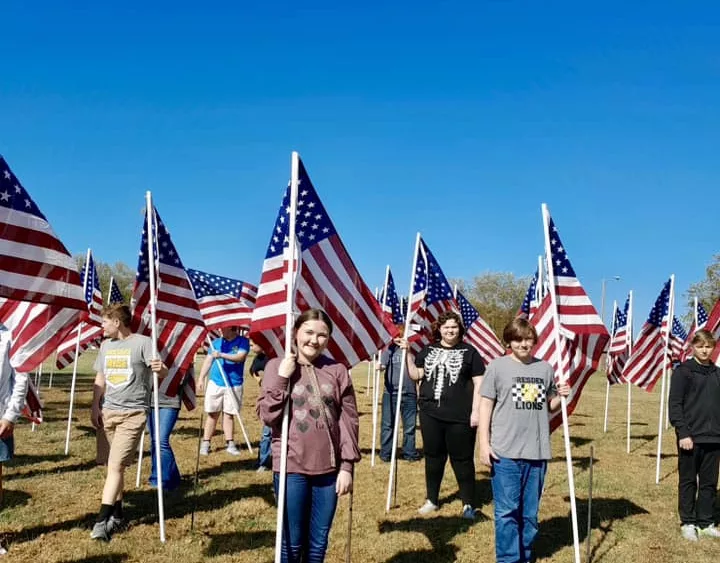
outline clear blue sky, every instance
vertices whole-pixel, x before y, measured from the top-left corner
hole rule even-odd
[[[114,6],[90,2],[16,2],[3,4],[0,40],[0,150],[71,251],[82,254],[89,245],[101,261],[137,263],[144,191],[150,189],[186,266],[256,282],[287,178],[291,150],[298,150],[352,257],[370,286],[381,284],[385,265],[391,263],[400,292],[407,292],[415,232],[420,230],[448,276],[468,279],[487,270],[531,274],[543,243],[540,202],[548,202],[576,270],[599,310],[601,278],[621,275],[622,281],[609,283],[607,309],[631,287],[636,291],[636,318],[641,324],[668,274],[677,273],[678,301],[689,284],[702,278],[712,255],[717,252],[717,196],[720,178],[720,7],[717,3],[549,1],[427,2],[362,2],[346,8],[337,2],[129,2]]]

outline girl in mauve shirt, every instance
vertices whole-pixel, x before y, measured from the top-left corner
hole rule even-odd
[[[275,358],[267,362],[262,391],[257,404],[258,416],[272,431],[272,454],[275,491],[279,489],[281,430],[284,406],[289,402],[289,421],[285,515],[282,549],[282,563],[320,563],[324,560],[338,497],[352,491],[354,465],[360,458],[358,442],[359,424],[354,387],[347,367],[322,355],[328,345],[333,326],[327,314],[318,308],[301,313],[294,325],[294,348],[284,359]]]

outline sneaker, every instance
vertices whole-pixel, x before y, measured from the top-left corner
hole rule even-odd
[[[720,538],[720,531],[715,525],[711,525],[704,528],[697,528],[697,535],[700,536],[715,538]]]
[[[112,534],[116,532],[121,530],[124,526],[125,522],[124,518],[118,518],[114,516],[110,516],[110,518],[108,519],[106,527],[108,534]]]
[[[269,469],[267,466],[263,465],[262,465],[258,467],[256,471],[257,473],[261,473],[269,471]]]
[[[109,521],[104,521],[100,522],[96,522],[93,527],[91,534],[91,539],[107,541],[110,541],[110,532],[108,524]]]
[[[229,455],[237,456],[241,455],[241,453],[234,441],[230,441],[227,446],[226,451]]]
[[[7,554],[7,550],[1,546],[0,547],[0,556],[5,555]]]
[[[418,513],[422,515],[426,515],[438,510],[439,507],[433,503],[429,500],[426,500],[425,504],[418,510]]]
[[[384,462],[384,463],[388,463],[392,460],[391,459],[390,457],[378,456],[380,460]]]
[[[208,441],[202,441],[200,448],[200,455],[205,456],[209,456],[210,450],[210,442]]]
[[[410,456],[403,456],[403,458],[405,461],[412,462],[416,462],[421,460],[421,456],[418,454]]]
[[[462,514],[462,518],[464,519],[471,520],[475,520],[477,515],[478,511],[475,509],[470,505],[467,504],[463,506]]]
[[[698,533],[697,528],[691,524],[681,525],[681,534],[683,538],[689,541],[698,541]]]

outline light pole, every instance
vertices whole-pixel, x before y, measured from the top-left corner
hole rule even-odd
[[[604,314],[605,308],[606,283],[607,279],[606,278],[602,278],[601,283],[601,319],[604,326],[605,324],[605,318]],[[610,281],[620,281],[621,277],[616,275],[611,278],[610,277]]]

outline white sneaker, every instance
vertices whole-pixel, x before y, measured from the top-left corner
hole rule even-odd
[[[702,536],[714,538],[720,538],[720,531],[715,525],[711,525],[705,528],[697,528],[697,536]]]
[[[241,455],[241,453],[234,441],[230,441],[227,446],[226,450],[228,454],[235,456],[237,456]]]
[[[681,534],[683,538],[689,541],[698,541],[698,532],[696,526],[691,524],[681,525]]]
[[[205,456],[209,456],[210,450],[210,442],[208,441],[203,440],[200,447],[200,455]]]
[[[439,507],[433,503],[429,500],[426,500],[425,504],[418,510],[418,513],[422,515],[426,515],[438,510]]]
[[[7,554],[7,550],[4,548],[0,546],[0,556],[5,555]]]
[[[266,465],[262,465],[257,468],[256,472],[259,473],[265,472],[269,471],[268,467],[264,466]]]

